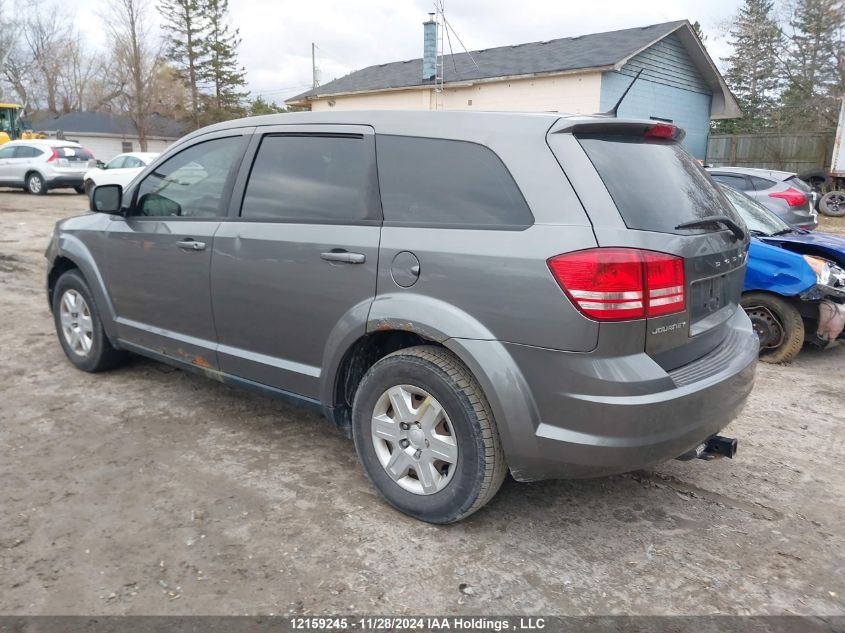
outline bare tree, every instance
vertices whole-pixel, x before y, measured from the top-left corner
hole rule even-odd
[[[40,87],[47,110],[56,114],[60,112],[59,101],[59,88],[62,65],[62,58],[68,42],[72,37],[72,18],[61,5],[40,0],[30,0],[25,7],[23,14],[27,16],[22,23],[22,43],[25,47],[24,57],[28,52],[30,69],[33,73],[33,85]]]
[[[122,100],[125,111],[136,130],[142,151],[147,151],[147,140],[150,116],[154,113],[157,100],[154,88],[155,81],[162,63],[161,48],[158,38],[154,37],[147,0],[109,0],[109,13],[106,20],[106,28],[119,75],[122,82]]]

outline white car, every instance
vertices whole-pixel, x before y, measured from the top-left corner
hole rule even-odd
[[[137,152],[120,154],[111,159],[104,167],[91,169],[84,174],[84,183],[85,193],[90,196],[95,186],[107,184],[118,184],[125,188],[140,171],[158,157],[159,153]]]

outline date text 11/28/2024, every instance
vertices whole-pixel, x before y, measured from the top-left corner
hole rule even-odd
[[[290,617],[291,630],[303,631],[434,631],[438,630],[499,632],[511,630],[520,631],[542,630],[546,628],[546,618],[534,617],[492,617],[432,616],[416,617],[362,616],[357,617],[301,616]]]

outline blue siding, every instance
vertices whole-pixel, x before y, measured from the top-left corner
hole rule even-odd
[[[620,117],[648,118],[653,117],[670,120],[686,130],[684,144],[695,157],[705,159],[710,122],[711,91],[694,65],[677,37],[673,33],[633,58],[618,72],[607,72],[603,74],[601,92],[601,110],[606,111],[612,107],[640,69],[644,69],[642,75],[620,106],[618,113]]]

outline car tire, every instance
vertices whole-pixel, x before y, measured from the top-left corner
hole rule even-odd
[[[840,217],[845,216],[845,192],[841,191],[831,191],[824,195],[819,202],[819,211],[823,214],[830,217]]]
[[[418,346],[397,351],[381,359],[370,368],[359,385],[354,400],[352,419],[352,431],[357,453],[367,475],[388,503],[408,515],[429,523],[446,524],[458,521],[477,511],[495,496],[507,473],[505,458],[491,409],[476,379],[454,354],[437,346]],[[402,429],[403,421],[410,429]],[[402,403],[394,409],[393,402]]]
[[[78,194],[86,194],[86,188],[82,185],[74,187],[74,191]]]
[[[26,178],[26,189],[29,193],[37,195],[43,195],[47,193],[47,187],[43,177],[39,172],[32,172]]]
[[[52,308],[57,335],[66,355],[73,365],[86,372],[99,372],[117,367],[125,363],[128,355],[124,351],[115,349],[106,336],[95,300],[84,278],[77,269],[66,271],[57,281],[53,293],[53,304]]]
[[[90,199],[94,189],[96,185],[91,179],[85,181],[83,191]]]
[[[805,329],[803,320],[796,307],[781,297],[766,292],[751,292],[742,296],[741,305],[751,320],[755,330],[760,338],[760,361],[770,363],[787,363],[792,361],[802,349],[805,339]]]

